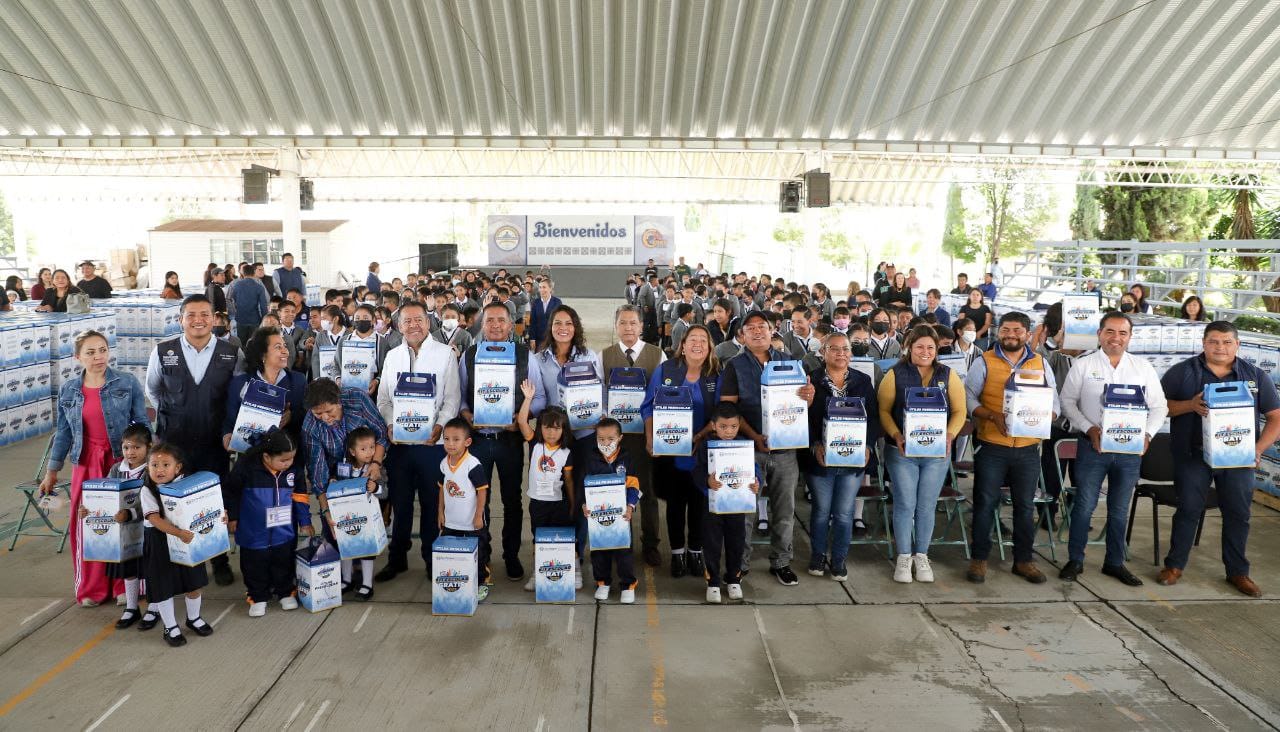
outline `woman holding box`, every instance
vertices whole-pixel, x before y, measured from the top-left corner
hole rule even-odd
[[[913,564],[917,581],[933,582],[933,572],[927,555],[933,532],[938,498],[948,471],[951,444],[956,438],[966,419],[966,398],[963,384],[956,373],[937,361],[937,336],[932,327],[921,324],[907,333],[900,361],[885,373],[878,390],[879,420],[886,436],[885,458],[892,481],[893,501],[893,532],[897,553],[894,580],[903,583],[911,583]],[[948,413],[944,455],[939,457],[907,457],[903,422],[907,389],[933,386],[943,389],[947,397]]]
[[[276,327],[258,328],[244,346],[244,372],[234,376],[228,386],[226,413],[223,422],[223,444],[229,451],[232,435],[246,390],[250,382],[255,379],[285,389],[287,393],[285,409],[279,427],[289,435],[295,445],[301,445],[301,428],[305,416],[304,397],[307,381],[303,374],[288,369],[289,353],[282,334]]]
[[[877,396],[870,377],[850,367],[852,351],[849,335],[834,331],[824,338],[820,351],[825,368],[810,375],[816,393],[809,413],[809,434],[814,443],[812,450],[801,451],[798,456],[811,494],[811,555],[808,572],[815,577],[829,572],[833,580],[842,582],[847,579],[846,560],[852,534],[855,500],[863,478],[865,467],[831,467],[827,465],[823,436],[824,422],[829,415],[830,401],[834,398],[862,398],[868,418],[866,442],[869,460],[870,446],[875,444],[879,431],[874,416],[877,412]]]
[[[106,338],[99,332],[91,330],[78,334],[74,342],[75,356],[82,367],[82,373],[62,385],[57,400],[54,436],[45,477],[40,486],[41,495],[51,494],[58,480],[58,475],[69,455],[73,465],[69,515],[78,517],[83,481],[105,477],[119,457],[124,430],[132,423],[145,423],[147,419],[143,387],[133,375],[108,368],[110,353]],[[123,580],[108,581],[105,563],[82,561],[82,522],[73,519],[68,526],[74,567],[74,590],[77,603],[87,607],[96,606],[124,592]]]
[[[568,409],[561,401],[558,386],[558,376],[567,364],[577,362],[591,363],[595,369],[596,375],[603,382],[602,362],[599,354],[586,346],[585,337],[579,316],[573,308],[563,304],[554,308],[547,317],[549,337],[539,342],[537,351],[531,358],[531,366],[539,369],[542,377],[540,385],[544,392],[546,406],[557,406]],[[575,453],[582,449],[576,443],[594,435],[594,426],[574,431]]]
[[[714,431],[710,418],[711,411],[717,402],[717,387],[720,365],[712,350],[712,335],[704,325],[695,324],[689,326],[682,340],[676,345],[673,358],[662,363],[652,374],[641,409],[645,424],[647,451],[653,455],[653,417],[655,396],[658,388],[684,385],[692,395],[692,422],[694,454],[701,441]],[[660,496],[667,500],[666,517],[669,537],[672,547],[671,572],[673,577],[681,577],[687,574],[702,577],[704,573],[702,554],[702,521],[708,509],[706,497],[694,482],[695,455],[676,457],[655,457],[653,483]]]

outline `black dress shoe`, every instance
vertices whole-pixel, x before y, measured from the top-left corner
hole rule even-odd
[[[1083,573],[1083,563],[1076,561],[1068,561],[1061,569],[1059,573],[1059,579],[1066,581],[1076,581],[1079,575]]]
[[[131,626],[138,621],[141,615],[138,609],[134,608],[128,608],[123,613],[120,619],[119,618],[114,626],[118,629],[125,629]]]
[[[178,647],[186,645],[187,641],[184,635],[180,632],[178,626],[170,628],[166,628],[163,634],[164,639],[167,644],[172,647]]]
[[[388,563],[384,568],[377,572],[374,576],[374,582],[386,582],[392,580],[399,574],[407,570],[407,566],[392,563]]]
[[[343,582],[341,589],[341,594],[345,595],[352,591],[354,587],[354,582]]]
[[[1143,585],[1143,581],[1132,573],[1123,565],[1103,565],[1102,570],[1102,574],[1112,577],[1129,586],[1135,587]]]
[[[643,549],[642,550],[642,558],[646,565],[653,567],[658,567],[661,563],[660,553],[656,547],[648,547]]]
[[[372,587],[361,585],[356,591],[355,598],[357,601],[366,602],[372,599],[374,595],[374,591]]]
[[[686,575],[685,553],[671,554],[671,576],[674,578],[680,578]]]
[[[138,629],[140,631],[146,631],[153,628],[159,623],[160,619],[159,614],[148,610],[143,616],[139,624]]]
[[[217,585],[222,586],[229,586],[234,582],[235,578],[234,574],[229,564],[220,564],[214,566],[213,571],[214,579]]]
[[[507,580],[515,582],[524,579],[525,575],[525,571],[522,564],[518,558],[514,559],[510,559],[505,561]]]
[[[687,552],[685,556],[686,558],[686,567],[688,575],[700,578],[704,578],[705,574],[705,569],[702,556],[702,552]]]
[[[198,635],[202,637],[206,637],[212,635],[214,631],[213,627],[206,622],[201,617],[194,619],[190,619],[186,621],[186,626]],[[200,625],[196,625],[196,621],[200,621]]]

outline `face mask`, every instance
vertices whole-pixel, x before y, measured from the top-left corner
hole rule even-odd
[[[225,337],[228,333],[228,327],[224,326],[215,326],[211,329],[214,336],[220,338]]]
[[[1122,303],[1120,306],[1120,311],[1125,313],[1129,313],[1134,311],[1134,305],[1129,303]]]
[[[863,341],[854,341],[851,345],[851,349],[853,357],[865,357],[869,351],[869,344]]]
[[[947,355],[952,353],[952,346],[943,346],[938,349],[938,354],[943,355]]]
[[[386,328],[386,322],[381,319],[375,321],[375,326],[376,330],[380,333],[385,332]]]
[[[872,333],[879,335],[885,335],[889,330],[889,324],[881,321],[875,321],[870,325]]]
[[[458,326],[458,320],[455,318],[447,318],[442,320],[442,325],[445,330],[450,331],[455,330]]]
[[[967,330],[962,332],[962,337],[965,342],[971,344],[975,342],[977,336],[975,331],[971,331]]]
[[[328,319],[321,319],[320,324],[321,330],[327,332],[331,331],[333,321]]]
[[[607,443],[598,441],[597,446],[600,453],[606,457],[612,455],[617,448],[617,443]]]
[[[1052,337],[1047,337],[1045,343],[1046,349],[1052,351],[1057,350],[1058,346],[1057,347],[1056,339]]]
[[[851,320],[848,318],[835,318],[833,322],[834,327],[842,331],[847,329],[850,324]]]
[[[367,334],[373,330],[374,325],[372,321],[360,320],[361,321],[356,321],[354,326],[357,333],[363,335]]]

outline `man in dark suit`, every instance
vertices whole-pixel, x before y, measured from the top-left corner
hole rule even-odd
[[[554,295],[554,284],[550,278],[545,278],[539,282],[538,288],[539,298],[532,303],[530,309],[530,330],[529,334],[530,350],[535,350],[539,341],[544,337],[547,328],[550,313],[562,304],[560,299]]]

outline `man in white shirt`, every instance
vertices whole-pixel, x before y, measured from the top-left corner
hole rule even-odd
[[[1074,581],[1082,572],[1092,513],[1097,504],[1103,478],[1108,480],[1106,531],[1106,554],[1101,572],[1131,586],[1138,586],[1143,583],[1124,566],[1126,524],[1132,493],[1139,477],[1142,455],[1102,452],[1103,399],[1108,385],[1141,386],[1147,411],[1144,431],[1139,435],[1127,435],[1129,439],[1143,439],[1143,453],[1162,425],[1168,411],[1163,388],[1154,368],[1144,359],[1126,352],[1132,333],[1132,321],[1124,313],[1112,312],[1102,316],[1098,332],[1100,349],[1077,359],[1068,374],[1061,393],[1062,410],[1075,430],[1085,434],[1086,438],[1077,440],[1078,452],[1075,467],[1076,494],[1071,509],[1069,559],[1060,572],[1060,579]]]

